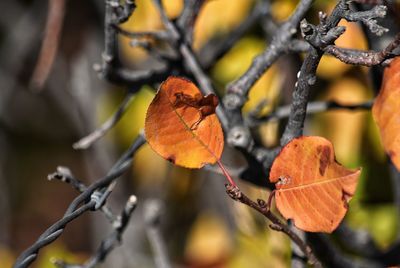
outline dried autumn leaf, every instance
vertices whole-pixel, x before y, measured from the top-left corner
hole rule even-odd
[[[152,149],[166,159],[180,166],[191,168],[200,168],[206,164],[214,164],[221,156],[224,144],[223,133],[218,119],[215,113],[215,109],[218,103],[218,98],[214,95],[202,96],[198,88],[190,81],[183,78],[171,76],[165,81],[161,85],[155,97],[148,108],[145,123],[145,136]]]
[[[332,143],[324,138],[315,136],[306,137],[306,135],[293,140],[286,145],[275,160],[272,166],[270,174],[270,181],[276,184],[275,198],[277,207],[281,214],[287,219],[293,219],[295,225],[300,229],[311,232],[325,232],[329,233],[335,230],[347,212],[349,201],[354,194],[360,173],[360,169],[353,171],[345,168],[335,161],[334,151]]]
[[[389,155],[392,161],[398,170],[400,170],[400,57],[396,57],[387,68],[385,68],[381,89],[374,103],[372,110],[373,117],[379,128],[381,137],[385,150]]]

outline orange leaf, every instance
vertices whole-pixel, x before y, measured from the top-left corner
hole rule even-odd
[[[149,144],[153,149],[164,158],[178,165],[189,168],[200,168],[206,164],[214,164],[221,156],[224,144],[223,134],[220,123],[215,113],[215,109],[218,104],[218,98],[214,95],[202,96],[198,88],[190,81],[183,78],[170,76],[167,80],[162,83],[148,109],[145,121],[145,135]]]
[[[385,68],[381,89],[374,103],[372,111],[374,119],[379,128],[381,137],[385,150],[389,155],[392,161],[398,170],[400,170],[400,57],[396,57],[387,68]]]
[[[332,143],[324,138],[316,136],[303,136],[293,140],[286,145],[275,160],[270,171],[270,181],[276,184],[275,198],[277,207],[281,214],[287,219],[293,219],[295,225],[300,229],[311,232],[331,232],[335,230],[347,212],[349,201],[354,194],[360,173],[360,169],[353,171],[345,168],[335,161],[334,151]]]

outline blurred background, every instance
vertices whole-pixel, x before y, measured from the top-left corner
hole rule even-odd
[[[36,240],[41,233],[64,214],[65,210],[77,193],[71,186],[58,181],[48,181],[46,176],[60,165],[69,167],[76,177],[88,184],[104,175],[143,128],[145,113],[155,91],[152,85],[144,86],[130,103],[128,111],[113,130],[87,150],[73,150],[72,144],[95,129],[115,111],[127,92],[127,88],[118,87],[98,78],[92,64],[101,62],[101,54],[104,44],[104,1],[94,0],[81,1],[75,0],[16,0],[0,2],[0,80],[0,267],[10,267],[18,255]],[[103,267],[155,267],[154,257],[144,230],[143,203],[148,199],[160,199],[163,205],[161,227],[172,262],[179,267],[287,267],[290,262],[290,241],[282,234],[269,229],[265,220],[245,206],[234,202],[225,193],[223,177],[209,170],[191,170],[175,167],[156,154],[145,144],[135,156],[130,172],[121,178],[110,200],[110,206],[119,212],[130,193],[138,196],[139,204],[124,235],[122,245],[109,255]],[[394,173],[382,148],[377,130],[369,111],[350,111],[336,110],[308,116],[304,134],[324,136],[334,143],[337,160],[345,166],[352,168],[363,166],[362,178],[345,220],[351,227],[367,231],[381,249],[387,248],[399,236],[399,208],[394,205],[391,177]],[[344,104],[357,104],[370,100],[375,95],[368,69],[347,65],[325,55],[318,69],[318,81],[312,92],[312,100],[335,100]],[[51,256],[73,262],[81,262],[87,259],[111,228],[101,213],[88,213],[71,223],[56,242],[43,249],[33,267],[54,267],[49,260]],[[260,112],[265,115],[279,106],[290,103],[291,95],[303,55],[283,56],[253,87],[242,113],[250,113],[263,100],[268,104]],[[200,51],[208,41],[225,37],[243,21],[255,6],[255,0],[209,0],[204,6],[195,25],[193,49]],[[239,77],[250,65],[253,57],[264,50],[268,42],[262,27],[256,23],[234,46],[230,51],[210,68],[209,73],[221,95],[226,84]],[[47,78],[41,87],[33,78],[43,40],[49,4],[62,6],[59,44]],[[149,31],[163,28],[157,9],[150,0],[136,0],[137,8],[122,28],[132,31]],[[145,69],[159,64],[142,49],[131,47],[127,38],[120,37],[121,60],[132,69]],[[342,22],[348,29],[337,41],[337,45],[348,48],[367,49],[368,45],[360,25]],[[261,124],[254,132],[267,148],[278,145],[281,131],[285,122],[274,121]],[[282,21],[290,15],[298,1],[278,0],[272,2],[272,13],[277,22]],[[306,19],[316,23],[319,10],[330,11],[337,1],[319,1],[314,3]],[[226,148],[223,160],[231,169],[240,168],[243,162],[233,148]],[[241,189],[254,198],[268,198],[268,190],[240,181]],[[183,7],[183,0],[163,0],[164,5],[170,18],[178,17]]]

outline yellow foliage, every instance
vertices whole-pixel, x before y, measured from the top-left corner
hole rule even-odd
[[[212,74],[215,79],[221,83],[225,84],[237,78],[245,72],[251,64],[252,61],[255,56],[263,51],[265,47],[265,42],[263,39],[255,37],[245,37],[238,41],[234,46],[222,59],[217,62],[212,70]]]
[[[136,31],[140,32],[145,31],[152,31],[159,30],[163,29],[163,25],[158,11],[156,7],[152,1],[146,0],[137,0],[136,3],[137,7],[128,21],[121,25],[122,28],[129,31]],[[129,61],[141,61],[145,59],[148,55],[140,48],[132,48],[129,44],[131,39],[123,36],[120,36],[121,51],[123,59],[127,59]],[[183,6],[183,0],[164,0],[163,5],[165,9],[168,16],[172,19],[177,17],[181,13]]]
[[[253,37],[245,37],[238,42],[215,66],[212,71],[213,77],[221,83],[226,84],[236,79],[246,71],[250,66],[254,57],[261,53],[265,48],[265,42],[261,39]],[[272,66],[255,84],[251,89],[248,96],[248,100],[243,107],[243,112],[246,113],[253,110],[261,101],[266,101],[267,105],[261,110],[261,115],[271,112],[278,100],[279,92],[281,86],[282,80],[276,67]],[[272,122],[263,125],[260,129],[260,135],[265,146],[272,146],[276,144],[277,138],[278,122]]]
[[[298,1],[288,0],[280,0],[278,1],[274,1],[271,8],[272,14],[275,19],[279,22],[283,22],[285,20],[291,15],[294,10],[296,6]]]
[[[366,111],[333,110],[319,115],[314,122],[315,133],[325,137],[331,141],[334,145],[337,159],[346,166],[354,166],[360,159],[362,136],[366,121]],[[370,99],[371,93],[369,89],[365,87],[362,83],[355,79],[345,78],[334,83],[328,88],[327,93],[323,98],[323,100],[334,100],[342,104],[358,104],[366,101]]]
[[[222,220],[215,214],[208,212],[203,212],[197,219],[192,228],[188,237],[187,244],[185,250],[185,258],[188,262],[197,266],[205,266],[218,263],[226,259],[232,250],[232,241],[227,229]]]
[[[253,0],[208,0],[203,7],[196,22],[194,30],[194,42],[193,46],[195,50],[201,48],[206,41],[218,34],[223,34],[228,32],[238,25],[247,15],[254,2]]]
[[[265,44],[263,40],[255,37],[247,37],[242,39],[219,61],[216,64],[212,71],[212,73],[216,80],[224,84],[228,83],[242,75],[250,66],[254,57],[261,53],[265,49]],[[256,83],[251,89],[249,94],[249,98],[244,107],[242,112],[246,113],[252,110],[259,104],[261,100],[267,100],[269,105],[261,112],[264,114],[268,112],[273,108],[273,104],[276,100],[279,92],[280,82],[281,84],[280,78],[275,67],[271,67]]]
[[[146,143],[137,152],[133,161],[133,170],[135,175],[134,177],[136,181],[142,186],[146,187],[153,187],[158,184],[164,179],[167,172],[169,163],[152,150]]]
[[[12,252],[6,247],[2,245],[0,245],[0,268],[7,268],[11,267],[15,260],[15,258]]]
[[[121,147],[126,148],[130,145],[133,140],[139,133],[143,129],[145,116],[148,107],[151,101],[154,96],[154,92],[148,86],[144,86],[135,96],[131,102],[123,117],[117,124],[110,132],[115,137],[117,138],[117,141]],[[112,95],[106,94],[99,100],[98,107],[98,111],[100,120],[99,124],[103,122],[109,118],[113,114],[121,101],[120,97],[117,102]]]
[[[254,268],[283,268],[289,266],[290,254],[290,246],[289,239],[283,233],[274,231],[269,229],[264,227],[264,228],[254,230],[254,234],[251,235],[238,232],[237,237],[237,245],[235,246],[235,250],[231,257],[227,266],[231,268],[251,267]]]
[[[352,207],[349,214],[347,215],[346,219],[350,226],[359,229],[361,228],[364,229],[370,233],[375,241],[382,249],[386,249],[396,240],[397,232],[399,225],[398,217],[399,215],[396,207],[392,204],[386,204],[382,205],[375,205],[356,207]]]

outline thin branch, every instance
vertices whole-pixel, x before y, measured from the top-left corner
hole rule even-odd
[[[304,61],[300,70],[300,74],[293,93],[293,97],[290,112],[289,120],[287,124],[284,132],[281,138],[281,147],[287,143],[294,138],[302,135],[302,133],[304,122],[306,116],[306,112],[309,94],[310,86],[314,84],[316,79],[316,70],[323,53],[313,48],[308,55]]]
[[[196,57],[190,47],[184,44],[180,45],[180,51],[182,55],[187,67],[195,77],[200,86],[204,95],[211,94],[215,94],[215,90],[213,88],[210,80],[204,72],[201,67]],[[221,123],[224,129],[226,130],[229,128],[227,115],[226,115],[225,111],[222,107],[222,105],[218,105],[216,112]]]
[[[74,177],[69,168],[63,166],[59,166],[54,173],[48,175],[48,179],[49,181],[54,180],[56,179],[69,184],[75,189],[80,192],[84,192],[85,191],[87,187],[78,179]]]
[[[122,117],[130,105],[132,100],[133,100],[134,94],[130,93],[127,94],[127,95],[121,103],[119,107],[115,113],[104,123],[97,129],[88,135],[82,138],[78,141],[73,144],[73,148],[76,149],[86,149],[90,147],[93,143],[105,135],[110,129],[116,125]]]
[[[265,37],[268,42],[270,42],[271,41],[273,36],[277,33],[278,25],[277,21],[275,20],[273,15],[271,11],[271,4],[272,6],[271,0],[261,0],[262,3],[264,7],[262,7],[266,10],[266,14],[261,17],[261,26],[264,32]]]
[[[177,25],[181,32],[182,33],[184,33],[186,41],[188,44],[192,44],[193,38],[194,25],[202,7],[205,3],[207,1],[203,0],[185,0],[184,3],[184,8],[180,16],[177,21]]]
[[[131,32],[126,30],[122,28],[117,25],[113,25],[113,26],[117,31],[120,34],[127,37],[138,39],[144,38],[148,38],[152,39],[156,41],[168,41],[171,39],[166,31],[159,31],[139,32]]]
[[[349,9],[343,13],[343,19],[344,17],[347,21],[354,22],[361,22],[365,24],[370,30],[373,33],[379,36],[380,36],[389,31],[388,29],[378,24],[376,18],[381,18],[385,17],[387,9],[387,7],[383,5],[375,5],[372,9],[365,11],[359,11],[355,12]]]
[[[254,59],[250,67],[240,78],[228,85],[227,90],[227,94],[224,100],[227,109],[232,110],[240,109],[247,99],[247,95],[250,89],[261,76],[278,58],[278,57],[284,53],[290,41],[297,31],[298,24],[310,7],[312,3],[312,0],[304,0],[300,1],[295,11],[288,21],[287,21],[280,26],[270,45],[259,55]]]
[[[399,55],[393,54],[394,50],[399,47],[400,43],[400,34],[397,34],[392,42],[383,50],[378,52],[372,51],[364,51],[349,49],[341,48],[334,45],[330,45],[324,48],[324,52],[336,57],[343,62],[348,64],[368,66],[369,67],[383,63],[386,60],[394,57]]]
[[[120,68],[121,63],[118,57],[118,50],[119,52],[117,36],[118,30],[113,26],[116,24],[127,20],[132,13],[136,7],[134,3],[129,0],[125,1],[124,8],[120,6],[119,2],[114,0],[110,0],[106,1],[105,20],[104,24],[105,30],[105,39],[104,51],[102,55],[103,60],[102,69],[102,73],[106,78],[111,77],[113,72],[113,68]],[[120,10],[126,10],[126,12],[121,13]]]
[[[239,26],[234,29],[229,33],[227,37],[222,40],[218,39],[212,39],[202,47],[199,53],[200,56],[199,59],[202,67],[206,70],[210,69],[215,63],[217,61],[230,50],[243,35],[258,21],[265,16],[270,12],[270,7],[268,1],[262,1],[255,6],[250,13]]]
[[[312,0],[305,0],[300,1],[295,11],[291,17],[277,29],[276,33],[267,49],[259,55],[255,57],[249,69],[238,79],[227,86],[226,90],[226,94],[223,99],[223,103],[229,115],[229,119],[231,127],[227,135],[227,140],[230,145],[234,147],[239,148],[245,152],[252,154],[255,142],[251,135],[250,129],[244,125],[241,110],[247,99],[248,93],[250,89],[267,69],[283,54],[286,53],[289,44],[295,34],[296,34],[299,21],[305,14],[312,4]]]
[[[161,233],[160,227],[161,213],[163,210],[161,201],[153,199],[154,200],[147,200],[144,205],[144,218],[146,225],[146,233],[153,251],[155,258],[156,267],[161,268],[168,268],[172,267],[171,263],[168,256],[167,249],[166,245]]]
[[[181,37],[179,33],[179,32],[175,26],[169,19],[163,7],[161,0],[153,0],[160,14],[161,19],[168,32],[171,36],[173,41],[177,42]]]
[[[66,0],[48,0],[48,6],[49,4],[47,20],[45,28],[45,34],[43,40],[41,49],[38,60],[32,75],[30,83],[30,88],[37,92],[41,91],[48,77],[54,62],[58,49],[60,37],[64,19],[65,9],[65,4]]]
[[[133,47],[139,47],[145,50],[149,55],[150,56],[156,59],[161,62],[170,62],[177,61],[177,57],[176,56],[165,53],[155,47],[154,43],[150,42],[151,41],[136,39],[134,39],[130,41],[130,45]]]
[[[214,90],[210,79],[205,73],[201,67],[199,62],[192,50],[189,44],[185,42],[175,25],[168,19],[160,1],[161,0],[153,0],[159,10],[164,25],[169,33],[173,36],[175,41],[181,40],[180,44],[176,45],[183,61],[187,68],[193,75],[196,79],[200,86],[202,93],[206,95],[209,94],[216,94],[215,90]],[[217,108],[216,113],[218,116],[224,129],[227,130],[229,126],[228,125],[228,120],[225,112],[221,104]]]
[[[294,231],[290,229],[288,225],[284,224],[278,217],[273,214],[265,201],[260,199],[257,200],[257,203],[253,201],[242,192],[238,187],[227,184],[226,189],[227,193],[233,200],[238,201],[252,208],[263,215],[273,223],[271,227],[275,230],[280,231],[286,234],[298,246],[308,259],[309,263],[315,267],[323,267],[319,261],[314,254],[312,250]]]
[[[354,111],[355,110],[370,110],[373,104],[373,100],[358,104],[342,104],[336,101],[330,100],[332,101],[324,101],[308,102],[307,105],[307,112],[306,110],[307,115],[334,110],[342,109]],[[275,121],[289,117],[291,113],[291,105],[286,105],[278,108],[272,112],[264,116],[258,117],[255,115],[249,116],[246,120],[251,127],[256,126],[260,124],[272,121]]]
[[[105,20],[105,36],[104,40],[105,44],[105,48],[102,54],[102,65],[96,64],[94,67],[101,77],[107,79],[107,80],[116,84],[120,84],[132,87],[132,92],[137,91],[140,86],[147,83],[155,83],[163,81],[168,76],[171,71],[171,66],[167,64],[162,69],[153,70],[133,71],[122,66],[118,56],[118,33],[122,30],[115,26],[127,20],[134,10],[136,6],[132,0],[125,0],[122,5],[119,1],[112,0],[106,1]]]
[[[309,42],[312,46],[300,69],[294,91],[289,119],[280,141],[282,147],[292,139],[301,135],[302,133],[304,122],[307,112],[307,106],[310,88],[316,81],[316,70],[323,53],[323,49],[333,43],[345,30],[345,28],[337,25],[342,18],[347,14],[349,7],[347,0],[341,0],[335,7],[330,16],[320,12],[320,24],[316,26],[310,24],[305,20],[302,21],[300,27],[305,40]],[[379,9],[375,9],[368,13],[367,13],[370,19],[380,16]],[[363,12],[362,18],[366,19],[367,17]]]

